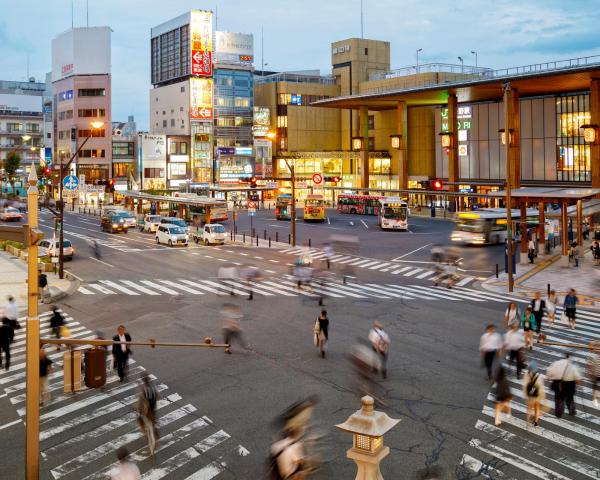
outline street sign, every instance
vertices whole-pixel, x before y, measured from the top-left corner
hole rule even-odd
[[[323,179],[322,175],[319,173],[315,173],[312,175],[312,179],[313,183],[318,185],[322,183]]]
[[[79,184],[79,180],[76,176],[72,175],[68,175],[63,178],[62,182],[65,189],[70,191],[75,190],[77,189]]]
[[[306,181],[296,182],[296,188],[304,189],[308,187],[307,183]]]
[[[267,182],[266,184],[266,188],[271,189],[278,189],[279,187],[279,182]]]
[[[256,211],[256,205],[254,201],[250,200],[247,205],[248,205],[248,215],[250,216],[254,216]]]

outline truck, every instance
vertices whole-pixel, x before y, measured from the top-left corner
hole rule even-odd
[[[221,224],[206,224],[202,227],[197,229],[196,231],[192,230],[191,235],[192,240],[196,243],[203,243],[204,245],[223,244],[225,243],[226,234],[225,227]]]

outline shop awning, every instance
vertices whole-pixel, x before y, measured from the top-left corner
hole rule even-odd
[[[208,207],[226,207],[227,203],[225,200],[206,197],[190,196],[169,196],[157,195],[134,191],[126,191],[121,194],[127,197],[155,202],[169,202],[177,204],[181,204]]]
[[[582,200],[592,198],[600,195],[600,188],[567,188],[545,187],[523,187],[511,189],[511,197],[517,199],[554,201],[565,200]],[[505,190],[488,193],[488,196],[493,197],[505,198],[507,194]]]
[[[582,208],[582,213],[583,217],[588,217],[600,213],[600,200],[596,199],[591,200],[583,201]],[[576,206],[572,205],[567,208],[567,215],[570,217],[576,217]],[[561,210],[559,209],[547,213],[546,217],[559,218]]]

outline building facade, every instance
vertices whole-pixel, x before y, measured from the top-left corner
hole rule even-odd
[[[131,189],[132,183],[136,183],[139,179],[138,173],[137,162],[138,155],[137,142],[138,138],[136,124],[133,116],[129,116],[127,122],[112,122],[112,170],[111,175],[114,182],[114,188],[116,192],[121,192],[125,190]]]
[[[77,150],[83,145],[77,157],[72,163],[71,172],[77,175],[85,175],[86,182],[90,183],[108,180],[111,176],[112,153],[111,140],[111,73],[110,69],[111,53],[111,31],[109,27],[72,28],[52,40],[52,66],[54,163],[66,163]],[[104,126],[99,129],[92,129],[91,122],[102,122]]]

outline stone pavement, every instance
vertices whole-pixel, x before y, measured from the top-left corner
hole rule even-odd
[[[575,288],[582,307],[600,309],[600,266],[596,266],[587,244],[587,250],[578,267],[571,266],[562,268],[559,261],[560,255],[549,256],[545,258],[536,260],[536,265],[517,265],[514,283],[514,294],[519,297],[532,298],[535,291],[541,291],[544,296],[550,283],[550,289],[554,289],[561,300],[570,288]],[[506,294],[508,290],[508,275],[502,272],[498,279],[491,277],[482,284],[483,288],[494,292]]]
[[[4,251],[0,251],[0,305],[5,304],[7,295],[13,295],[20,310],[26,309],[27,305],[27,265],[25,261],[11,255]],[[70,279],[66,278],[61,280],[53,273],[48,272],[47,275],[50,288],[50,293],[51,301],[55,301],[77,290],[79,282],[69,275]]]

